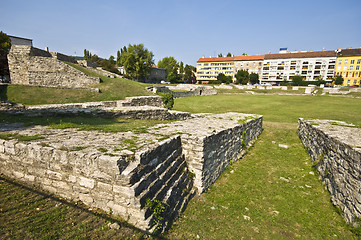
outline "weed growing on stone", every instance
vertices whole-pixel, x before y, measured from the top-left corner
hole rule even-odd
[[[152,211],[153,215],[153,221],[152,223],[155,228],[154,232],[157,233],[158,233],[162,230],[164,226],[163,225],[164,213],[166,204],[158,200],[150,200],[149,197],[146,201],[145,207],[149,208]]]
[[[105,153],[109,151],[105,148],[98,148],[97,150],[103,153]]]

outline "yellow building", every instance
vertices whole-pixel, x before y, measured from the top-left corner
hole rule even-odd
[[[357,48],[359,49],[340,49],[336,50],[337,56],[335,75],[338,76],[342,76],[344,80],[343,86],[352,86],[356,85],[360,86],[361,84],[361,48]]]
[[[235,74],[234,69],[234,63],[235,57],[216,57],[212,58],[200,58],[197,62],[197,75],[196,80],[200,83],[211,83],[211,81],[213,81],[217,80],[217,78],[218,74],[222,73],[227,76],[231,76],[233,80]]]

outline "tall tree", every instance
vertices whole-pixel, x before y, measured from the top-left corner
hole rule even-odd
[[[224,54],[220,53],[219,52],[218,57],[223,57],[223,55]]]
[[[165,57],[161,60],[158,61],[158,66],[159,68],[163,68],[166,70],[167,74],[167,81],[174,83],[180,81],[180,77],[178,73],[178,69],[179,65],[175,58],[171,56],[167,57]]]
[[[184,69],[184,81],[188,83],[192,83],[196,81],[196,78],[194,73],[196,70],[197,69],[193,66],[186,64],[185,68]]]
[[[181,61],[179,65],[179,72],[180,74],[184,73],[184,63]]]
[[[227,54],[227,57],[232,57],[232,55],[229,51]]]
[[[129,43],[128,48],[124,47],[121,52],[121,63],[125,69],[126,73],[130,78],[138,80],[143,80],[150,73],[152,64],[154,64],[153,56],[154,58],[154,56],[152,52],[145,48],[143,44],[132,45],[130,44]]]
[[[108,60],[110,64],[115,65],[116,64],[114,56],[111,55]]]
[[[121,62],[120,57],[121,59],[121,54],[119,50],[117,52],[117,56],[116,65],[120,67],[121,66]]]
[[[239,83],[243,85],[246,85],[249,81],[249,75],[248,71],[244,70],[238,70],[238,71],[235,76],[237,80],[237,83]]]
[[[249,76],[250,83],[253,84],[258,84],[259,82],[259,75],[255,73],[251,73]]]

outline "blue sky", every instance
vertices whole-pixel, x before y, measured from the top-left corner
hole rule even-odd
[[[50,0],[1,0],[1,13],[0,30],[8,34],[33,39],[33,46],[40,48],[49,47],[50,51],[55,51],[71,55],[83,55],[84,47],[100,57],[107,58],[125,45],[142,43],[155,54],[155,62],[167,56],[173,56],[179,61],[194,65],[200,57],[214,56],[220,53],[226,54],[230,52],[235,55],[246,53],[250,55],[256,54],[275,53],[282,47],[286,47],[290,50],[333,50],[337,48],[361,47],[361,0],[355,0],[312,0],[295,1],[291,0],[217,0],[196,0],[192,1],[170,0],[97,1],[91,0],[64,0],[60,1]]]

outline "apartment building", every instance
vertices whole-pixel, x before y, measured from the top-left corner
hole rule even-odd
[[[262,72],[260,76],[260,82],[278,83],[285,81],[292,81],[292,77],[295,75],[300,75],[307,81],[312,81],[318,78],[328,81],[332,81],[335,72],[336,58],[336,51],[328,51],[292,52],[288,52],[286,49],[277,54],[266,54],[264,57]]]
[[[346,86],[358,85],[359,87],[361,84],[361,68],[360,70],[361,62],[361,48],[357,48],[359,49],[340,49],[336,50],[337,58],[336,70],[335,72],[336,76],[337,76],[341,75],[344,79],[344,81],[343,85]]]
[[[200,83],[210,83],[210,81],[218,80],[217,79],[218,74],[222,73],[226,75],[227,76],[231,76],[233,80],[234,79],[235,73],[235,65],[234,60],[235,62],[235,57],[213,57],[215,58],[209,57],[211,58],[200,58],[197,62],[197,69],[196,80]]]
[[[255,73],[261,75],[262,71],[262,67],[263,63],[264,55],[249,55],[251,56],[245,55],[247,56],[236,56],[234,62],[235,60],[234,66],[235,64],[235,73],[236,73],[240,70],[245,70],[249,72],[250,73]]]

